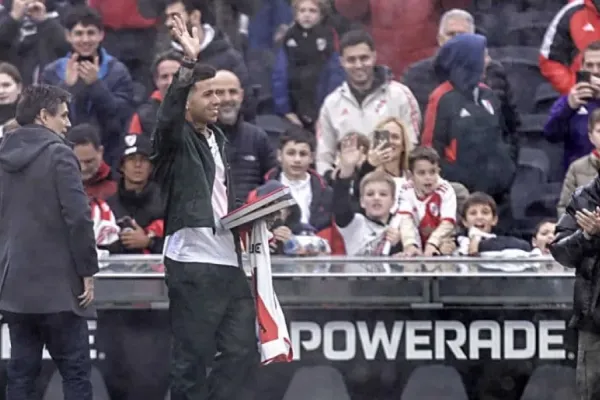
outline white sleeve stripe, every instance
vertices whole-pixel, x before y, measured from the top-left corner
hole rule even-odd
[[[551,48],[555,38],[556,34],[557,28],[563,17],[567,12],[576,7],[584,5],[584,0],[577,0],[572,2],[565,5],[557,14],[551,22],[544,36],[543,42],[541,46],[540,52],[545,58],[549,58]]]

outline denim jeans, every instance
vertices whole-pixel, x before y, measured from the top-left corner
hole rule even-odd
[[[11,346],[11,356],[7,368],[7,379],[6,400],[20,400],[33,398],[36,390],[36,380],[41,370],[42,352],[45,345],[63,379],[64,400],[92,400],[92,388],[90,379],[92,363],[90,358],[89,335],[87,321],[83,318],[71,312],[62,312],[50,314],[29,314],[3,313],[3,317],[8,324]]]
[[[236,398],[252,372],[259,362],[256,332],[256,317],[253,299],[247,279],[242,269],[228,266],[198,263],[182,263],[165,258],[166,281],[168,289],[170,322],[173,338],[173,345],[170,375],[172,400],[232,400]],[[207,376],[207,368],[212,370]]]

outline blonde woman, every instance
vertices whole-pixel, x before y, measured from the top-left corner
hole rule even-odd
[[[396,117],[390,117],[381,121],[376,127],[375,132],[388,132],[383,135],[389,138],[389,142],[373,143],[369,152],[367,162],[374,168],[385,172],[394,178],[396,185],[396,200],[400,199],[403,188],[407,182],[408,160],[409,155],[414,146],[411,141],[405,124]],[[373,137],[377,136],[374,132]]]

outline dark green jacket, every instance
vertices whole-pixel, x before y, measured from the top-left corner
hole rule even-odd
[[[213,185],[215,174],[215,164],[206,138],[202,134],[195,131],[193,125],[185,119],[187,97],[193,82],[179,82],[179,73],[177,73],[158,111],[156,127],[152,135],[153,153],[151,159],[154,165],[154,177],[161,187],[166,200],[165,229],[165,237],[183,228],[211,227],[215,228],[214,216],[211,202]],[[237,206],[230,169],[226,156],[227,141],[223,133],[215,126],[209,126],[215,136],[226,171],[226,181],[228,196],[228,209],[233,210]],[[233,231],[238,255],[240,251],[239,235]]]

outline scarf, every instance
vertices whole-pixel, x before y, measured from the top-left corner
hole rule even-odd
[[[255,296],[257,315],[257,325],[261,362],[264,365],[274,362],[290,362],[293,356],[291,343],[283,312],[273,288],[269,243],[269,234],[265,219],[260,219],[254,222],[250,238],[250,261],[255,289]]]

